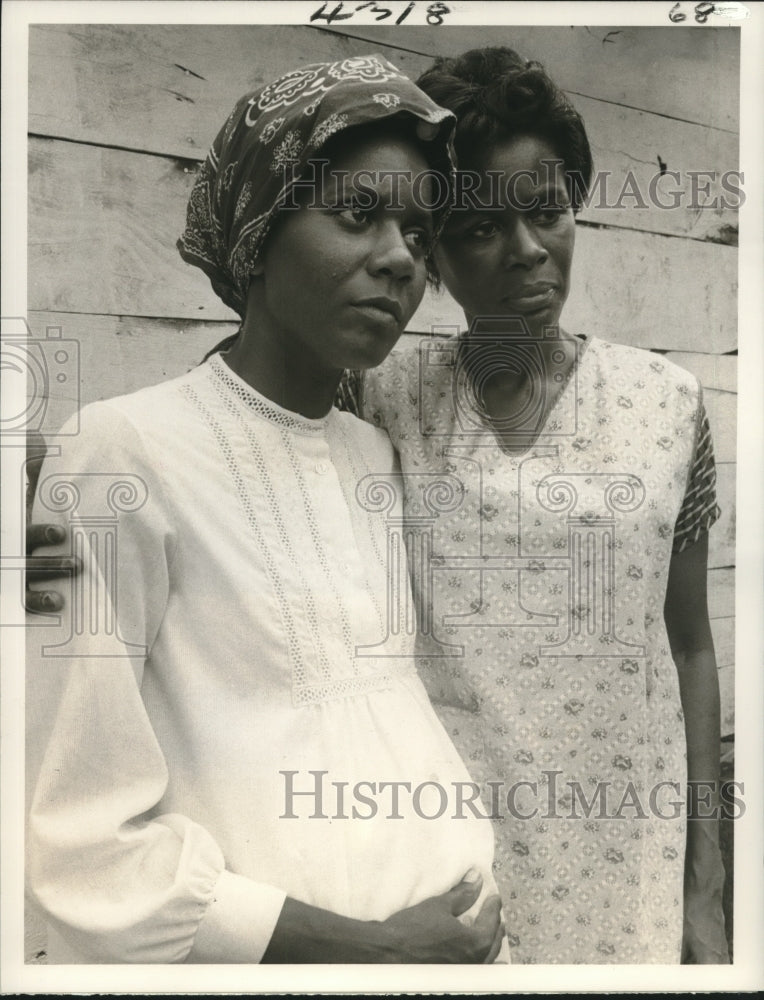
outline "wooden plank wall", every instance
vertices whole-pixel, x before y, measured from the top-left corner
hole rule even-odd
[[[80,341],[80,401],[112,396],[184,372],[232,328],[233,315],[215,298],[202,274],[182,263],[175,249],[196,170],[226,115],[240,94],[299,64],[378,51],[414,77],[438,54],[452,55],[478,45],[507,44],[544,63],[585,117],[598,169],[610,171],[616,198],[629,170],[644,190],[660,166],[681,172],[686,194],[688,170],[727,171],[738,167],[738,31],[634,28],[345,28],[254,26],[39,25],[30,29],[29,152],[29,322],[38,337],[52,327]],[[723,733],[733,730],[735,421],[736,415],[736,215],[722,206],[636,209],[626,198],[621,208],[587,208],[579,219],[573,291],[563,319],[568,329],[660,351],[697,374],[703,385],[715,440],[722,519],[711,534],[710,606],[723,692]],[[427,332],[435,325],[458,328],[463,317],[451,298],[430,294],[412,321],[411,331]],[[712,184],[706,198],[719,194],[718,184]],[[75,392],[62,405],[75,408]]]

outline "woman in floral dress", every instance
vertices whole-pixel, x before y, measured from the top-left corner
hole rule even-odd
[[[593,165],[582,120],[539,65],[525,62],[509,49],[486,49],[439,61],[417,82],[434,100],[457,114],[456,150],[459,168],[472,174],[435,253],[441,276],[470,323],[469,333],[393,355],[359,385],[361,415],[387,429],[401,456],[408,518],[407,531],[421,620],[420,670],[437,710],[482,790],[497,827],[496,869],[514,962],[727,962],[721,902],[722,870],[713,808],[688,823],[687,783],[701,783],[697,799],[713,805],[718,784],[718,682],[706,605],[707,531],[718,516],[710,435],[697,379],[654,353],[563,332],[558,323],[569,288],[577,212],[590,180]]]

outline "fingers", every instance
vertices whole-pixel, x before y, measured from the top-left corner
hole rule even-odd
[[[474,920],[473,926],[476,933],[480,933],[484,941],[490,941],[488,952],[482,962],[486,963],[493,962],[499,952],[504,935],[504,928],[501,921],[501,900],[498,895],[494,894],[486,898]]]
[[[505,927],[500,922],[488,953],[484,960],[484,964],[492,964],[496,959],[501,949],[505,935]]]
[[[483,880],[477,869],[471,868],[460,882],[444,895],[452,915],[457,916],[468,911],[478,898],[481,892]]]
[[[63,606],[63,600],[62,595],[55,591],[47,591],[27,590],[25,594],[25,607],[28,612],[35,614],[50,614],[55,613],[61,610]]]
[[[26,450],[27,460],[25,469],[29,485],[29,493],[32,497],[35,491],[40,472],[46,452],[46,444],[44,439],[40,433],[35,431],[29,431],[26,436]]]
[[[28,557],[26,561],[26,574],[27,582],[39,582],[63,577],[80,572],[82,565],[81,560],[75,557],[61,556],[46,557]]]
[[[494,894],[487,897],[483,903],[479,912],[475,918],[474,925],[477,928],[491,928],[493,931],[500,923],[501,899],[499,895]]]
[[[28,459],[37,458],[41,460],[45,456],[47,448],[45,439],[39,431],[27,431],[26,436],[26,453]]]
[[[57,525],[49,524],[32,524],[27,527],[26,542],[26,547],[28,553],[39,547],[50,545],[59,544],[65,541],[66,534],[63,528]]]

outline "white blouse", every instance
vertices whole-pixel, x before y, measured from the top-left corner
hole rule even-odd
[[[468,806],[469,778],[416,676],[405,559],[388,557],[387,524],[397,511],[396,458],[386,434],[336,409],[316,421],[285,411],[251,389],[217,356],[184,377],[81,411],[79,433],[61,437],[61,455],[45,461],[33,518],[66,523],[86,569],[66,592],[66,608],[60,618],[31,621],[28,646],[29,769],[37,775],[28,829],[29,883],[51,926],[51,961],[120,962],[258,962],[266,948],[286,895],[357,919],[380,919],[454,885],[474,865],[492,891],[492,827]],[[403,618],[388,619],[388,586],[400,586]]]

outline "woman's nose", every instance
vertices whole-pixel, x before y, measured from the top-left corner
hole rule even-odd
[[[368,266],[371,273],[387,275],[396,279],[410,279],[415,275],[416,263],[412,250],[398,224],[393,220],[388,220],[379,226],[374,246],[370,255]]]
[[[507,266],[518,265],[524,267],[532,267],[547,260],[548,254],[541,241],[535,228],[530,221],[521,218],[517,219],[507,236],[504,255]]]

